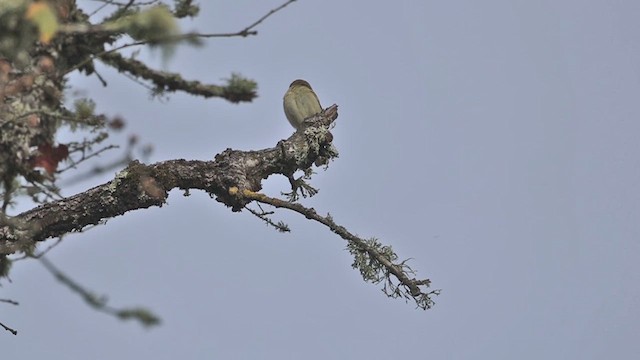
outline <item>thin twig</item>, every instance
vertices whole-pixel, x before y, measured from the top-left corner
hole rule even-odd
[[[230,36],[241,36],[245,37],[248,35],[255,35],[258,33],[254,31],[252,32],[249,31],[261,23],[270,16],[277,12],[281,10],[290,4],[297,0],[290,0],[276,8],[272,9],[265,15],[259,19],[255,22],[244,29],[236,33],[231,34]],[[213,34],[209,34],[209,36],[200,36],[203,37],[222,37],[219,35]]]
[[[1,322],[0,321],[0,326],[1,326],[6,330],[10,332],[14,335],[17,335],[17,330],[11,328],[5,325]]]
[[[275,223],[266,215],[270,215],[274,213],[272,212],[266,212],[261,209],[261,213],[246,206],[245,205],[245,209],[249,211],[249,212],[262,220],[268,225],[272,226],[273,227],[280,232],[290,232],[290,229],[285,223],[281,222]]]
[[[81,296],[88,305],[95,309],[124,320],[129,319],[135,319],[146,327],[154,326],[160,324],[160,319],[146,309],[138,308],[132,308],[118,309],[107,305],[107,301],[105,296],[99,296],[87,290],[82,286],[77,283],[62,272],[45,257],[41,256],[39,259],[43,265],[55,278],[74,292]]]
[[[186,40],[194,38],[204,38],[227,37],[241,36],[246,37],[250,35],[257,35],[257,31],[250,31],[255,27],[261,23],[270,16],[284,8],[296,0],[288,0],[287,2],[274,9],[271,10],[265,15],[244,29],[233,33],[214,33],[210,34],[190,33],[169,36],[161,40],[167,42],[177,42],[182,40]],[[153,42],[157,43],[160,39],[154,39],[152,40],[146,40],[138,41],[126,44],[107,50],[101,52],[90,57],[68,69],[63,75],[69,74],[69,73],[74,71],[92,61],[107,54],[135,46],[144,45]],[[99,25],[97,28],[101,28]]]

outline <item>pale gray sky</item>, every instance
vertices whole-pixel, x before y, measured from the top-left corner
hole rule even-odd
[[[97,79],[73,76],[71,85],[96,99],[99,110],[128,119],[128,129],[157,147],[150,161],[179,158],[210,159],[225,148],[258,149],[272,146],[293,132],[283,115],[281,98],[292,79],[305,78],[312,84],[325,107],[337,102],[341,113],[333,133],[341,157],[311,181],[321,193],[303,201],[363,237],[378,237],[404,258],[413,258],[411,265],[443,291],[434,308],[425,312],[398,300],[387,299],[376,286],[362,282],[340,237],[300,216],[278,211],[274,218],[288,222],[294,232],[280,235],[249,214],[232,212],[204,194],[172,192],[166,207],[133,212],[83,234],[69,236],[49,257],[81,283],[110,297],[113,306],[145,305],[163,317],[163,326],[148,331],[93,311],[59,284],[35,261],[15,264],[11,284],[3,283],[2,297],[20,301],[20,307],[1,306],[0,320],[20,330],[18,337],[0,334],[3,359],[95,359],[376,359],[399,358],[471,359],[631,359],[640,355],[640,141],[640,22],[640,1],[534,1],[298,1],[260,25],[258,37],[210,40],[201,48],[180,48],[166,67],[189,78],[217,83],[235,70],[258,81],[260,97],[252,104],[233,105],[220,100],[171,95],[168,102],[149,101],[147,90],[104,66],[99,69],[110,85],[103,89]],[[237,31],[283,1],[203,2],[202,16],[182,28],[207,32]],[[287,189],[286,179],[267,179],[265,192],[274,196]],[[110,179],[113,173],[67,190],[68,196]],[[149,61],[161,69],[158,54]],[[124,143],[125,134],[112,139]]]

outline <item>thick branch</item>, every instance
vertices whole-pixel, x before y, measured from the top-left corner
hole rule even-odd
[[[286,140],[281,140],[275,147],[256,151],[243,151],[228,149],[217,155],[213,161],[203,161],[171,160],[148,165],[133,161],[111,181],[70,197],[42,205],[11,218],[0,220],[0,254],[9,254],[27,248],[39,241],[73,232],[81,231],[86,227],[123,214],[132,210],[164,205],[170,189],[199,189],[205,191],[235,211],[239,211],[252,199],[240,198],[229,194],[229,189],[233,187],[256,192],[260,190],[262,180],[273,174],[282,174],[290,178],[295,171],[307,169],[319,159],[326,158],[333,137],[327,128],[338,117],[336,104],[308,120],[312,125],[304,131],[299,131]]]

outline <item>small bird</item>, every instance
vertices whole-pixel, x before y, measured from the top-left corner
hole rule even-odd
[[[305,119],[323,111],[318,98],[309,83],[305,80],[297,79],[291,83],[289,88],[284,96],[283,102],[285,115],[292,126],[298,130],[303,128]]]

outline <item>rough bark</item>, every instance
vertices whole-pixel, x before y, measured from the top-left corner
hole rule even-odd
[[[234,188],[258,192],[262,187],[262,180],[273,174],[281,174],[291,178],[296,171],[308,169],[315,163],[322,163],[334,156],[329,153],[333,136],[327,129],[337,117],[337,106],[334,105],[309,120],[310,125],[306,130],[297,132],[287,139],[279,142],[275,147],[256,151],[243,151],[228,149],[217,155],[213,161],[186,160],[182,159],[165,161],[147,165],[133,161],[111,181],[65,199],[47,203],[5,220],[0,225],[0,254],[8,254],[23,250],[39,241],[73,232],[81,231],[87,226],[99,224],[104,220],[118,216],[132,210],[164,205],[169,191],[176,188],[186,190],[196,189],[205,191],[217,200],[230,207],[234,211],[239,211],[251,200],[230,194],[229,189]]]

